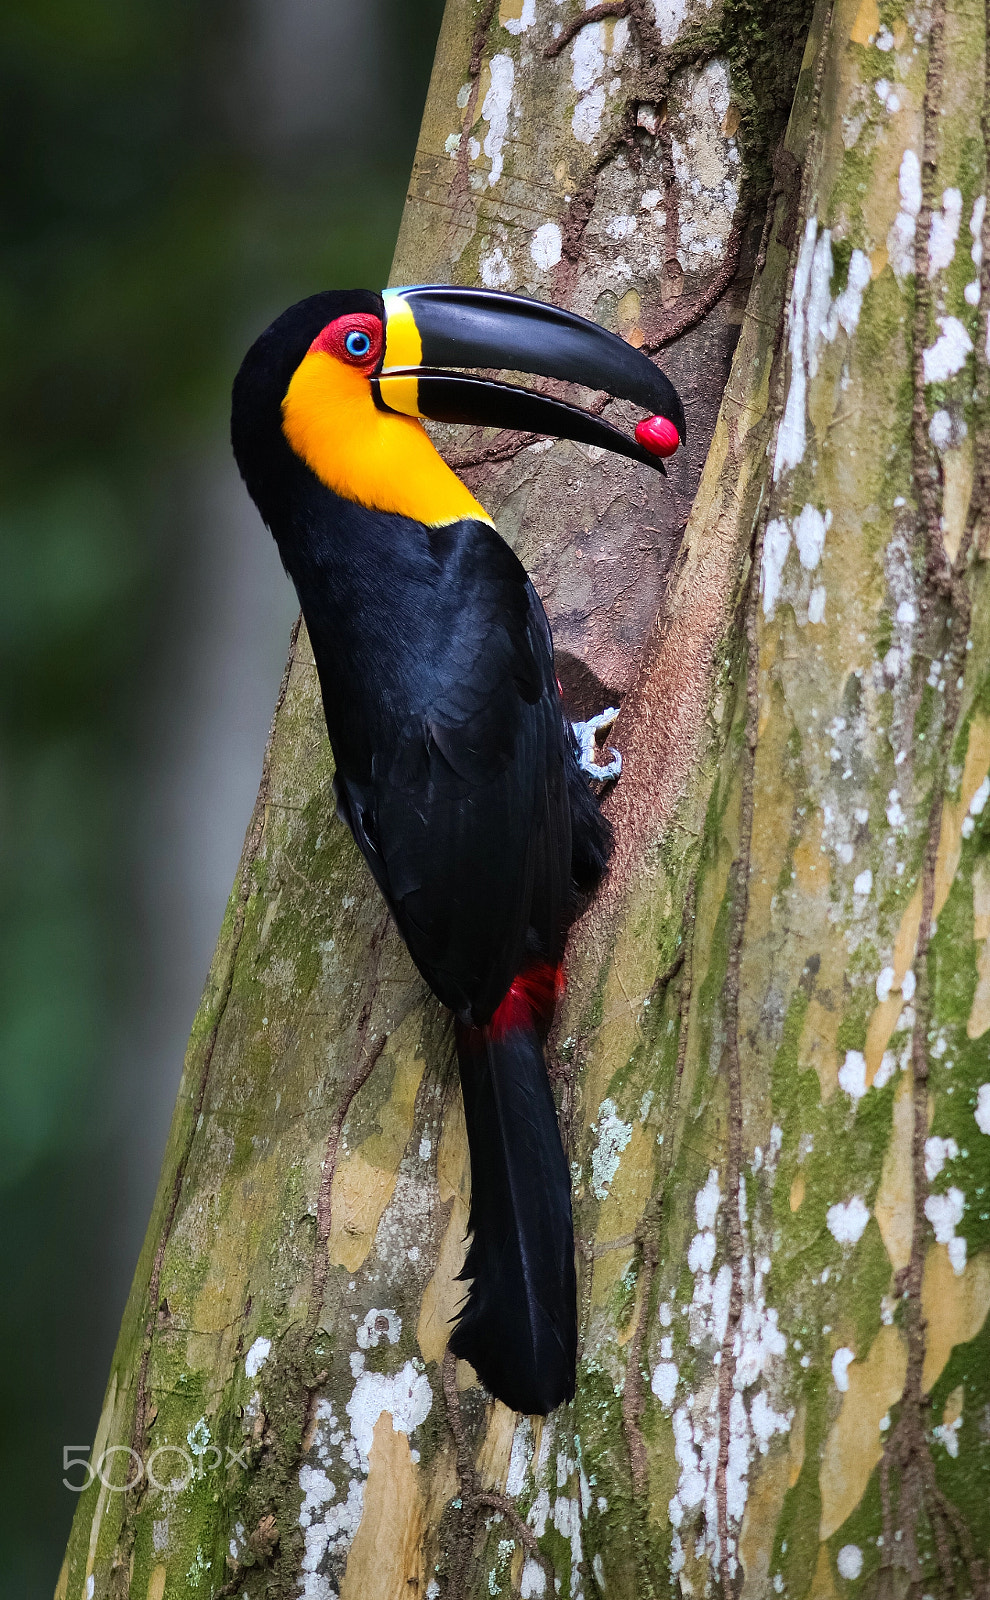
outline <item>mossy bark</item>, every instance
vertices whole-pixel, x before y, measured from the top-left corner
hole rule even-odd
[[[578,1399],[546,1421],[513,1417],[443,1352],[464,1248],[469,1176],[448,1023],[419,980],[334,809],[317,683],[305,634],[294,640],[252,826],[190,1049],[154,1215],[127,1310],[95,1445],[57,1594],[164,1600],[195,1594],[287,1597],[771,1595],[986,1596],[990,1267],[990,591],[988,577],[986,21],[973,5],[909,9],[895,0],[820,0],[811,18],[798,6],[623,1],[582,13],[541,0],[449,1],[395,268],[395,281],[482,281],[559,299],[662,355],[685,398],[692,435],[667,483],[594,451],[502,437],[442,438],[533,572],[554,622],[565,684],[582,713],[617,697],[625,774],[606,802],[619,840],[609,883],[571,936],[568,992],[549,1055],[573,1166],[581,1309]]]

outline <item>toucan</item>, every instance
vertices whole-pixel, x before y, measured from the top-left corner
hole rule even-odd
[[[581,770],[556,675],[550,626],[533,584],[484,509],[433,446],[422,419],[531,431],[599,446],[658,468],[685,438],[684,409],[673,385],[644,353],[591,321],[538,300],[479,288],[427,285],[400,289],[317,293],[286,310],[252,344],[233,384],[232,439],[237,465],[296,588],[315,658],[334,761],[336,802],[426,983],[452,1013],[471,1162],[470,1242],[462,1275],[469,1286],[449,1343],[497,1398],[518,1412],[544,1415],[575,1395],[577,1320],[570,1177],[543,1051],[561,989],[568,923],[606,871],[612,833]],[[646,412],[631,436],[572,403],[478,374],[478,369],[559,379],[632,402]]]

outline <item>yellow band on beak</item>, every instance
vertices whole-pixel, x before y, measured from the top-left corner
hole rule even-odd
[[[414,373],[405,373],[401,375],[389,377],[383,372],[377,381],[382,401],[391,411],[419,419],[422,414],[419,408],[418,389],[418,379]]]
[[[383,294],[385,309],[385,351],[382,371],[387,373],[391,369],[408,369],[421,367],[423,363],[422,339],[409,303],[401,292],[393,290],[385,290]],[[419,414],[413,410],[412,415]]]

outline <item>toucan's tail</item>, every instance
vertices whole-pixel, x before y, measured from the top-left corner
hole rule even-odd
[[[516,979],[487,1027],[455,1026],[471,1163],[472,1189],[470,1216],[471,1241],[462,1277],[473,1281],[449,1345],[453,1352],[471,1363],[490,1392],[515,1411],[544,1414],[574,1397],[577,1338],[576,1297],[570,1179],[544,1060],[542,1040],[551,1019],[560,976],[551,964],[538,964]]]

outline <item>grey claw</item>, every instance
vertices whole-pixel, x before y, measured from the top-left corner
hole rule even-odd
[[[619,778],[622,768],[622,759],[619,750],[606,746],[605,753],[611,758],[607,764],[600,764],[596,758],[598,749],[596,735],[611,728],[619,716],[619,709],[612,707],[587,720],[571,723],[572,728],[580,748],[579,765],[588,776],[602,782]]]

